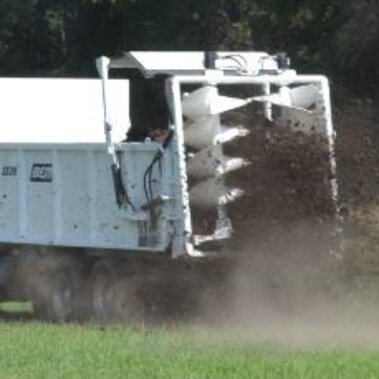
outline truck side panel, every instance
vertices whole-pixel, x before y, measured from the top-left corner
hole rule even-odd
[[[143,179],[145,171],[158,149],[156,144],[137,143],[131,144],[124,143],[119,151],[123,173],[123,181],[127,192],[135,208],[119,208],[116,203],[109,157],[106,152],[105,144],[0,144],[0,242],[121,249],[126,250],[164,251],[168,247],[170,230],[168,212],[169,205],[163,204],[156,227],[151,228],[149,212],[141,212],[141,206],[146,202]],[[163,172],[154,171],[152,179],[152,187],[155,194],[161,194],[162,176],[166,176],[166,169],[162,166]]]

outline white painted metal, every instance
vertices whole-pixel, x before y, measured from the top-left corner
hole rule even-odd
[[[341,211],[341,205],[339,197],[339,189],[337,177],[337,165],[335,147],[335,141],[336,133],[333,127],[332,120],[329,83],[325,77],[317,85],[321,95],[321,99],[316,104],[316,108],[320,117],[320,124],[325,125],[326,134],[327,136],[329,160],[331,172],[330,183],[334,208],[335,224],[335,233],[339,236],[342,232],[343,217]]]
[[[283,122],[306,133],[318,133],[326,138],[332,173],[330,184],[337,217],[340,221],[334,147],[334,133],[331,117],[328,81],[322,76],[301,76],[290,70],[280,70],[275,59],[265,53],[219,53],[215,66],[225,71],[204,69],[204,53],[171,53],[133,52],[118,60],[100,60],[98,63],[103,81],[86,79],[0,79],[1,122],[0,137],[0,242],[118,249],[128,251],[150,251],[163,252],[170,248],[173,256],[188,255],[202,255],[194,249],[190,205],[205,207],[216,207],[218,216],[217,227],[212,238],[223,238],[230,234],[231,226],[224,205],[242,195],[242,189],[226,189],[222,177],[225,173],[246,164],[244,160],[224,158],[221,144],[248,134],[248,129],[221,126],[220,114],[255,101],[263,102],[266,117],[271,119],[273,106],[281,108]],[[157,143],[121,143],[129,126],[129,93],[128,82],[124,80],[107,80],[109,67],[125,67],[140,68],[147,75],[158,73],[178,74],[167,80],[167,98],[173,118],[171,129],[174,136],[165,150]],[[241,99],[219,95],[217,85],[248,85],[262,89],[263,96]],[[121,178],[131,205],[119,208],[115,200],[114,185],[108,152],[121,170]],[[150,195],[146,196],[146,170],[159,151],[161,155],[160,164],[153,167],[148,183]],[[146,206],[146,202],[159,199],[155,216]],[[186,84],[196,85],[200,87],[183,99]],[[187,173],[200,181],[189,190],[187,182]],[[195,151],[191,159],[187,159],[186,145]]]
[[[220,120],[219,115],[213,115],[215,116],[205,118],[195,121],[191,121],[184,123],[184,137],[186,145],[198,149],[203,149],[215,143],[217,137],[219,133],[220,125]]]
[[[191,122],[184,123],[184,136],[186,144],[189,146],[199,150],[205,148],[210,145],[219,144],[230,142],[235,139],[247,136],[250,131],[241,126],[229,126],[221,125],[221,123],[219,115],[209,117]]]
[[[233,141],[233,140],[247,136],[249,134],[249,130],[241,126],[236,126],[232,127],[228,126],[221,126],[221,128],[220,132],[217,137],[216,142],[217,143],[221,143],[221,144]]]
[[[315,104],[315,103],[321,99],[321,94],[319,89],[315,85],[311,84],[309,85],[305,85],[297,87],[290,89],[290,93],[291,105],[295,107],[302,108],[308,108]]]
[[[216,145],[204,149],[195,154],[190,157],[187,163],[187,171],[188,175],[196,179],[203,179],[212,176],[222,175],[232,171],[236,170],[249,164],[247,161],[241,158],[237,158],[225,156],[222,152],[221,145]]]
[[[280,92],[262,96],[257,96],[250,99],[254,101],[268,102],[279,106],[288,107],[296,109],[303,110],[308,108],[316,104],[316,102],[321,100],[321,94],[315,85],[311,84],[312,85],[306,85],[290,88],[287,86],[280,87],[279,91]]]
[[[185,254],[192,256],[201,256],[202,254],[195,250],[192,241],[192,227],[187,178],[185,155],[183,124],[183,117],[181,109],[181,93],[180,82],[174,77],[168,81],[168,90],[166,95],[173,114],[173,126],[175,131],[174,142],[171,148],[175,158],[173,164],[175,187],[175,193],[178,200],[180,207],[177,219],[174,223],[172,251],[172,255],[175,257]]]
[[[247,76],[221,76],[213,75],[211,82],[208,76],[194,75],[183,75],[175,77],[182,85],[193,84],[208,86],[210,82],[212,86],[233,84],[259,86],[263,89],[264,96],[244,99],[246,103],[253,101],[262,101],[265,105],[265,114],[272,120],[272,104],[280,107],[282,114],[282,119],[291,129],[304,132],[306,134],[319,134],[325,138],[327,149],[329,153],[329,160],[332,176],[330,183],[330,188],[335,210],[336,224],[336,232],[340,232],[341,218],[338,194],[338,185],[336,177],[336,166],[334,148],[334,134],[331,117],[328,81],[324,76],[298,75],[292,71],[271,75]],[[224,188],[219,180],[210,178],[195,185],[190,191],[191,202],[202,207],[216,206],[217,203],[226,203],[241,195],[240,190],[236,189],[228,197],[229,191]],[[218,129],[219,135],[215,137],[220,116],[213,116],[213,118],[202,118],[187,126],[185,130],[186,141],[190,146],[204,149],[209,144],[221,139],[222,131]],[[271,87],[280,88],[278,93],[271,93]],[[189,169],[193,170],[191,162],[189,162]],[[208,130],[203,127],[207,125],[210,126]],[[195,239],[204,240],[203,236]],[[223,214],[221,207],[218,213]],[[205,114],[202,108],[201,116]],[[215,239],[215,234],[209,239]]]
[[[104,142],[103,104],[101,83],[100,79],[66,79],[0,78],[0,102],[1,106],[0,117],[0,143],[87,143],[92,142],[97,143]],[[125,132],[129,126],[129,88],[127,80],[109,80],[108,101],[109,105],[108,114],[113,126],[113,136],[115,141],[120,141],[125,138]]]
[[[197,120],[202,118],[220,114],[243,106],[247,104],[252,100],[248,99],[242,99],[224,96],[219,95],[217,87],[209,85],[208,86],[204,86],[188,95],[183,98],[182,105],[182,109],[183,115],[192,119]]]
[[[184,143],[189,146],[203,148],[200,152],[193,155],[187,162],[187,171],[189,175],[200,181],[190,189],[190,195],[191,205],[206,208],[217,208],[216,229],[212,232],[213,239],[229,238],[232,232],[231,222],[225,209],[225,205],[242,194],[240,189],[229,189],[225,186],[223,175],[229,170],[241,167],[245,162],[241,159],[231,159],[223,155],[222,143],[233,138],[233,129],[221,127],[220,114],[240,107],[250,103],[252,99],[243,99],[219,95],[216,84],[223,77],[208,70],[205,75],[212,85],[205,85],[185,96],[182,101],[182,108],[183,116],[192,119],[194,123],[185,129],[184,138]]]
[[[158,73],[163,73],[171,75],[187,74],[185,75],[204,74],[206,69],[204,65],[204,52],[193,51],[191,52],[158,52],[135,51],[125,53],[120,57],[112,59],[111,64],[111,68],[133,68],[138,69],[148,76]],[[275,57],[271,56],[264,52],[248,52],[235,51],[231,52],[217,52],[218,57],[215,62],[215,69],[223,71],[227,73],[234,73],[238,72],[250,75],[257,75],[263,71],[275,73],[280,71]]]
[[[188,159],[187,164],[187,171],[188,175],[196,179],[203,179],[212,176],[214,176],[224,159],[222,152],[222,147],[219,145],[215,145],[204,149],[194,154]]]
[[[273,119],[272,108],[272,103],[268,102],[269,101],[264,101],[264,110],[265,118],[270,121],[274,120]],[[271,88],[270,83],[266,83],[262,85],[263,92],[266,97],[270,95],[271,93]]]
[[[216,177],[211,177],[194,185],[190,190],[190,196],[191,204],[198,207],[202,207],[207,208],[216,207],[220,205],[225,205],[235,200],[239,197],[243,195],[244,191],[238,188],[229,188],[225,187],[223,181]]]
[[[117,158],[115,154],[115,148],[113,140],[113,130],[112,120],[109,113],[110,104],[109,103],[109,84],[108,75],[110,60],[109,58],[102,56],[96,60],[96,64],[98,72],[100,76],[102,85],[103,107],[104,119],[104,131],[108,154],[110,155],[114,165],[118,168],[119,166]],[[124,130],[125,134],[128,130]]]
[[[176,218],[177,207],[174,199],[175,195],[174,189],[168,195],[172,202],[170,211],[168,204],[162,206],[162,215],[156,229],[152,230],[148,223],[150,215],[146,212],[120,209],[115,202],[112,178],[105,144],[0,144],[0,242],[121,249],[135,251],[141,250],[164,251],[171,241],[170,233],[172,220]],[[123,179],[130,198],[138,211],[146,201],[143,188],[143,174],[159,147],[154,143],[148,144],[123,144],[117,149],[122,156],[121,164]],[[168,181],[170,177],[170,168],[163,162],[162,169],[162,176],[156,171],[153,175],[155,196],[161,193],[162,180]]]

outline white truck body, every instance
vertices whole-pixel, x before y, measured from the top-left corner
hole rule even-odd
[[[102,59],[97,62],[102,80],[86,79],[0,79],[1,122],[0,137],[0,244],[27,244],[116,249],[123,251],[169,252],[175,257],[183,255],[198,255],[194,243],[190,207],[191,200],[205,206],[211,203],[218,208],[217,231],[209,238],[223,238],[229,236],[232,229],[223,205],[239,191],[225,188],[221,178],[227,165],[222,153],[223,136],[233,134],[232,128],[226,134],[220,123],[220,113],[254,102],[260,102],[268,120],[272,117],[271,106],[283,107],[282,120],[306,133],[315,132],[324,136],[328,143],[331,172],[335,173],[334,134],[331,120],[328,82],[323,76],[298,76],[295,71],[278,67],[275,58],[263,53],[220,53],[209,71],[204,67],[203,53],[154,53],[136,52],[111,61]],[[130,128],[129,111],[129,84],[127,80],[108,80],[108,70],[113,68],[139,68],[147,77],[161,72],[170,76],[166,81],[166,96],[171,115],[171,138],[167,146],[148,140],[141,142],[125,142],[125,133]],[[254,86],[262,94],[246,99],[233,98],[219,95],[217,85],[237,85]],[[115,201],[115,178],[111,169],[112,164],[120,174],[121,194],[124,202]],[[333,174],[330,183],[332,197],[339,217],[337,182]],[[195,188],[188,189],[187,170],[204,181]],[[186,148],[195,139],[199,153],[197,160],[188,158]],[[188,96],[184,97],[184,86],[198,87]],[[190,119],[192,125],[185,125],[183,116]],[[212,130],[204,129],[212,123]],[[211,150],[204,154],[203,147]]]
[[[101,86],[101,81],[97,79],[71,79],[41,78],[0,78],[0,102],[1,106],[0,117],[0,143],[104,143],[103,118],[103,102]],[[125,132],[129,127],[130,123],[129,116],[129,81],[119,79],[110,81],[109,90],[109,101],[110,107],[109,112],[114,126],[113,131],[115,139],[119,141],[125,138]]]
[[[162,221],[157,231],[149,235],[146,224],[148,220],[147,214],[130,212],[118,207],[115,201],[109,157],[106,153],[105,144],[94,143],[90,144],[50,144],[0,144],[1,185],[0,212],[0,240],[4,243],[86,247],[131,250],[163,251],[168,247],[170,227]],[[144,202],[143,173],[158,148],[154,144],[126,144],[119,149],[123,157],[121,164],[128,194],[135,205],[141,206]],[[155,190],[162,184],[158,180],[155,184]]]
[[[3,243],[22,244],[31,244],[131,250],[147,249],[153,251],[164,251],[167,247],[170,228],[162,223],[159,232],[149,236],[145,235],[147,215],[131,213],[119,208],[114,200],[114,192],[110,167],[111,162],[107,153],[104,135],[104,125],[102,88],[100,79],[40,79],[2,78],[0,82],[0,99],[2,105],[0,115],[0,240]],[[128,193],[132,201],[138,206],[144,204],[143,173],[159,146],[154,143],[119,144],[118,150],[123,153],[121,165]],[[129,80],[110,80],[108,95],[109,113],[113,128],[113,137],[118,141],[122,141],[129,126]],[[154,185],[157,189],[161,185],[157,179]]]

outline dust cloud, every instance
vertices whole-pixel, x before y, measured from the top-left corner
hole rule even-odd
[[[234,239],[219,248],[215,258],[184,261],[152,259],[143,261],[136,265],[134,274],[122,276],[117,284],[118,296],[126,313],[116,322],[178,325],[182,323],[229,331],[244,343],[270,343],[298,347],[379,347],[379,341],[379,177],[379,127],[375,107],[365,102],[356,103],[350,100],[340,107],[336,115],[338,176],[340,187],[340,199],[344,217],[344,234],[336,238],[328,184],[329,167],[324,152],[318,145],[319,139],[305,139],[299,133],[292,138],[287,132],[271,126],[269,140],[264,129],[258,126],[248,139],[234,148],[236,154],[249,155],[253,160],[253,165],[228,180],[247,189],[247,195],[228,207],[235,229]],[[25,254],[19,279],[26,287],[27,296],[49,297],[49,279],[43,272],[53,272],[59,261],[47,261],[37,268],[32,254]],[[197,232],[209,229],[205,217],[200,217],[205,223]],[[93,312],[89,307],[86,318],[92,320]],[[229,146],[228,154],[233,154],[233,146]]]
[[[238,262],[234,262],[234,266],[229,268],[222,281],[212,287],[208,285],[207,290],[202,292],[197,321],[204,327],[223,329],[242,343],[274,345],[297,348],[375,348],[379,347],[379,277],[357,272],[352,273],[349,261],[327,253],[320,259],[295,254],[279,257],[265,253],[264,255],[255,254],[254,258],[247,258],[244,252],[240,252]]]
[[[301,347],[333,346],[356,347],[379,347],[379,237],[379,115],[372,101],[359,99],[343,99],[334,117],[337,132],[336,149],[340,201],[343,217],[343,234],[336,236],[328,187],[328,165],[319,138],[305,138],[301,134],[293,135],[270,124],[269,137],[258,125],[244,142],[235,148],[238,153],[252,156],[253,164],[244,172],[236,173],[233,182],[248,189],[245,197],[230,205],[229,209],[235,229],[235,237],[222,252],[233,261],[225,264],[229,267],[221,285],[203,292],[201,306],[202,318],[210,325],[219,325],[232,329],[242,340],[282,344]]]

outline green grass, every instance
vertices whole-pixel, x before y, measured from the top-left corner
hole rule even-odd
[[[16,313],[20,312],[27,313],[32,313],[33,311],[33,306],[31,302],[20,302],[11,301],[7,302],[1,302],[0,305],[0,312]]]
[[[301,350],[257,344],[253,343],[255,338],[241,339],[229,332],[188,326],[146,328],[142,326],[138,327],[61,324],[50,324],[33,321],[22,321],[12,322],[0,321],[0,378],[170,378],[334,378],[354,379],[359,378],[379,378],[379,351],[361,350]]]

